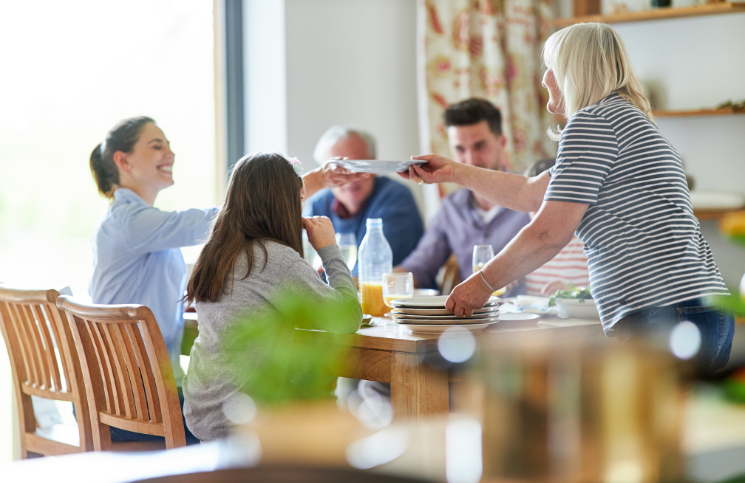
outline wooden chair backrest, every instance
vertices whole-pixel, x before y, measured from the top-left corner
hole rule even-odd
[[[140,305],[91,305],[79,303],[66,296],[61,296],[57,301],[57,307],[66,312],[75,344],[80,358],[88,401],[95,450],[111,450],[110,426],[135,432],[165,437],[166,448],[185,446],[185,437],[181,410],[174,376],[167,350],[157,323],[150,309]]]
[[[77,411],[88,414],[87,399],[82,381],[80,364],[65,314],[57,309],[55,303],[60,294],[55,290],[25,290],[0,287],[0,325],[9,355],[14,381],[21,433],[21,456],[26,459],[28,451],[44,454],[64,454],[92,450],[91,429],[87,418],[78,419],[79,437],[79,446],[50,442],[41,443],[35,433],[37,425],[30,396],[73,402]]]
[[[454,254],[451,255],[441,269],[441,281],[439,284],[439,290],[442,295],[449,295],[452,291],[460,282],[460,274],[458,262]]]

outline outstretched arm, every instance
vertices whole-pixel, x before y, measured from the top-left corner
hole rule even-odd
[[[487,283],[494,288],[505,286],[512,281],[531,272],[553,258],[571,239],[574,232],[581,222],[589,204],[555,201],[547,201],[530,224],[523,228],[519,234],[495,257],[482,270],[484,278],[477,272],[455,288],[446,303],[447,309],[453,311],[456,316],[471,316],[474,308],[480,308],[489,299],[492,291],[487,287]]]
[[[520,175],[491,170],[460,164],[438,155],[429,154],[411,157],[415,160],[427,160],[428,164],[411,166],[408,173],[401,173],[402,177],[416,181],[420,180],[429,183],[454,182],[503,207],[516,211],[527,212],[532,211],[536,212],[540,209],[550,178],[549,173],[545,172],[536,177],[528,178]]]

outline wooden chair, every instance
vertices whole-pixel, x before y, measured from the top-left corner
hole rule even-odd
[[[87,417],[79,418],[77,425],[56,424],[48,428],[38,428],[33,409],[31,396],[55,400],[72,402],[80,414],[88,414],[88,402],[83,388],[80,363],[73,343],[65,314],[54,305],[60,294],[54,290],[20,290],[0,287],[0,326],[9,355],[13,376],[20,430],[21,455],[24,459],[29,457],[29,453],[40,455],[62,455],[92,450],[91,425]]]
[[[439,282],[438,285],[441,295],[449,295],[452,291],[460,282],[460,275],[458,262],[454,254],[452,254],[440,270],[437,278]]]
[[[181,410],[174,376],[167,350],[157,323],[149,308],[139,305],[90,305],[78,303],[66,296],[57,298],[57,307],[66,312],[74,342],[81,361],[82,373],[88,400],[94,450],[108,450],[112,448],[110,427],[146,434],[164,436],[166,449],[185,446],[185,436]],[[144,449],[155,445],[135,443]]]

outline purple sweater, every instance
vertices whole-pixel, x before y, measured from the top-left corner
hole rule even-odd
[[[413,252],[401,263],[402,267],[413,273],[420,287],[435,287],[435,276],[453,252],[456,256],[462,281],[472,274],[472,262],[473,246],[491,244],[495,254],[499,253],[520,230],[530,222],[529,214],[502,208],[498,214],[486,225],[475,208],[475,201],[471,192],[464,188],[447,196],[443,201],[442,207],[434,218]],[[525,293],[524,280],[507,292],[504,296],[513,296]]]

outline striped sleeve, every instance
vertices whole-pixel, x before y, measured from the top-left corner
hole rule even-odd
[[[558,152],[556,165],[550,170],[551,178],[543,201],[560,201],[582,203],[593,205],[597,203],[599,192],[618,155],[618,142],[613,128],[609,122],[601,116],[584,111],[580,111],[572,117],[563,132]]]

